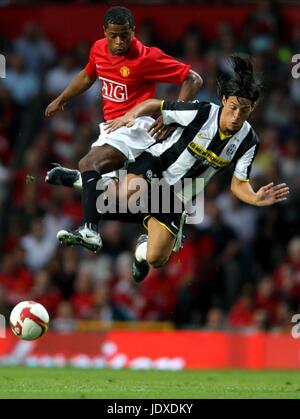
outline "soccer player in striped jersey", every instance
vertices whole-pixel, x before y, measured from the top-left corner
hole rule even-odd
[[[211,103],[199,102],[178,102],[172,103],[155,99],[150,99],[138,105],[125,115],[107,123],[107,131],[112,132],[124,126],[131,127],[136,119],[144,115],[152,115],[160,110],[165,124],[175,124],[179,127],[168,139],[151,147],[127,167],[128,175],[124,183],[125,187],[138,176],[147,179],[149,172],[152,178],[163,179],[171,186],[186,178],[195,179],[199,177],[203,179],[205,185],[218,172],[229,166],[233,166],[234,171],[231,183],[231,191],[240,200],[248,204],[258,206],[267,206],[286,200],[290,189],[284,183],[277,185],[270,183],[254,191],[249,180],[251,167],[256,154],[259,142],[257,135],[247,120],[254,108],[260,94],[259,82],[255,78],[252,64],[249,58],[233,54],[230,58],[232,69],[218,78],[218,92],[222,101],[221,107]],[[149,235],[142,235],[138,240],[133,265],[133,277],[138,282],[144,279],[151,267],[161,267],[168,261],[174,246],[180,227],[180,214],[174,212],[167,214],[162,212],[154,215],[149,214],[145,218]],[[188,188],[189,196],[182,197],[187,201],[194,198],[192,188]],[[136,191],[126,191],[127,197]]]

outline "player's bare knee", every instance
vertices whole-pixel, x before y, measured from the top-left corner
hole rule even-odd
[[[95,169],[94,164],[94,160],[89,154],[85,156],[79,161],[79,169],[81,173],[88,171],[96,170]]]
[[[108,158],[103,159],[97,158],[99,159],[95,159],[94,164],[94,170],[95,170],[100,173],[106,173],[110,171],[111,171],[111,167],[113,163],[112,159]]]
[[[147,261],[151,267],[156,268],[160,268],[164,266],[167,263],[168,259],[165,255],[157,253],[154,253],[148,252],[147,257]]]

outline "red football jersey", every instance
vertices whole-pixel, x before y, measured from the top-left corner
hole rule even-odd
[[[155,91],[155,84],[159,82],[181,84],[186,77],[190,67],[178,61],[155,47],[147,47],[134,37],[128,52],[125,56],[117,56],[110,53],[107,40],[104,38],[95,42],[90,52],[89,62],[85,68],[86,73],[91,77],[98,77],[102,83],[102,91],[104,114],[105,120],[111,120],[124,114],[130,110],[139,103],[147,99],[154,97]]]

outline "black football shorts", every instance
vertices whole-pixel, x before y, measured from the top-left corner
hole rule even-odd
[[[161,190],[159,195],[154,193],[155,182],[163,179],[161,163],[159,157],[156,157],[147,152],[143,152],[136,160],[135,162],[129,164],[127,168],[127,172],[142,176],[148,183],[148,211],[144,217],[144,225],[147,229],[147,223],[152,216],[170,232],[170,233],[176,237],[179,230],[181,217],[183,210],[184,210],[182,202],[176,196],[171,186],[166,184],[166,189]],[[154,198],[158,202],[153,205]]]

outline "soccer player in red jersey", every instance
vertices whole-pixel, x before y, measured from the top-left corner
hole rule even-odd
[[[65,105],[69,100],[85,91],[99,78],[102,83],[102,89],[104,120],[108,121],[123,115],[139,103],[154,96],[155,86],[158,82],[181,84],[178,100],[185,101],[193,99],[202,85],[202,78],[187,65],[179,62],[156,47],[145,47],[134,35],[134,19],[132,13],[125,7],[113,7],[106,12],[104,19],[104,30],[105,38],[96,41],[91,50],[89,62],[64,91],[46,108],[45,115],[50,116],[59,110],[63,110]],[[137,119],[135,125],[129,129],[124,127],[116,133],[105,133],[104,124],[100,124],[100,136],[86,156],[81,159],[79,163],[80,172],[58,167],[51,170],[45,179],[49,183],[71,186],[82,181],[82,191],[84,218],[84,225],[74,231],[57,237],[62,243],[71,244],[80,244],[94,251],[100,250],[102,244],[98,229],[99,214],[96,207],[96,202],[100,192],[96,187],[99,179],[105,174],[113,175],[112,171],[122,168],[126,162],[133,162],[142,152],[156,141],[166,138],[173,128],[165,127],[161,118],[155,121],[150,117],[142,117]]]

